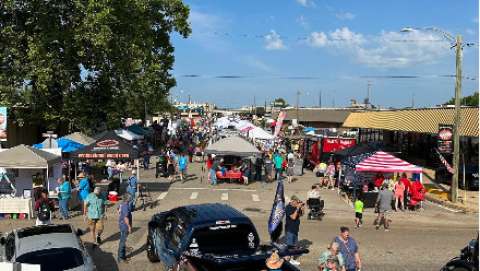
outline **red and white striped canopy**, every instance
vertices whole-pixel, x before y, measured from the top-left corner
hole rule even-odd
[[[365,159],[356,165],[356,171],[362,171],[385,172],[399,172],[420,173],[422,172],[422,168],[409,163],[390,154],[382,151],[377,151],[371,156]]]

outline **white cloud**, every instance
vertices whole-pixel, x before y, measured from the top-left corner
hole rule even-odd
[[[323,47],[327,45],[328,39],[327,35],[325,33],[321,32],[312,32],[307,40],[308,44],[309,44],[314,47]]]
[[[312,0],[296,0],[296,2],[304,7],[313,7],[315,6],[315,2]]]
[[[277,50],[286,49],[286,48],[281,38],[276,32],[275,30],[271,30],[269,34],[265,35],[264,39],[265,41],[265,49],[270,50]]]
[[[449,53],[449,43],[436,33],[416,30],[407,33],[393,32],[383,32],[378,35],[365,37],[363,34],[354,32],[346,27],[343,27],[327,34],[323,32],[312,32],[308,40],[308,44],[313,47],[324,47],[335,50],[350,56],[357,62],[373,67],[397,68],[410,66],[418,64],[428,64],[433,63],[443,56]]]
[[[255,57],[251,56],[247,56],[242,59],[242,62],[254,68],[262,71],[269,72],[273,71],[273,68],[267,64]]]
[[[466,32],[468,35],[472,35],[472,36],[476,34],[477,33],[476,30],[475,30],[468,28],[467,27]]]
[[[335,15],[337,19],[344,20],[351,20],[355,19],[356,15],[349,12],[339,12],[341,13],[336,13]]]

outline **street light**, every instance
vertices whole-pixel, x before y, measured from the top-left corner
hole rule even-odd
[[[401,30],[401,32],[413,32],[418,30],[429,31],[435,32],[440,34],[446,39],[452,43],[452,45],[450,49],[455,48],[456,50],[456,74],[455,97],[455,114],[454,119],[453,142],[454,146],[453,147],[453,164],[454,172],[451,187],[451,201],[456,203],[458,194],[459,162],[459,152],[460,144],[459,140],[460,114],[460,109],[462,69],[462,52],[463,46],[472,46],[472,43],[463,43],[461,35],[457,35],[455,38],[447,32],[442,30],[435,27],[418,28],[410,27],[406,27]]]

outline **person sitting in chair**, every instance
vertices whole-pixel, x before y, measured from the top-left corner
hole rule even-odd
[[[313,185],[312,185],[311,189],[307,194],[307,198],[310,199],[320,199],[319,185],[317,184]]]

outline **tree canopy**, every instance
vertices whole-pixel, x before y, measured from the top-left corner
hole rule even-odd
[[[288,106],[288,104],[285,99],[281,98],[276,98],[273,102],[273,104],[274,106],[283,108]]]
[[[192,32],[188,23],[189,9],[181,0],[117,0],[113,1],[85,0],[46,1],[42,0],[2,0],[0,4],[0,104],[10,107],[10,114],[15,118],[22,118],[26,122],[42,124],[45,128],[56,129],[63,127],[86,132],[94,132],[105,127],[112,128],[118,126],[121,117],[143,118],[147,107],[148,114],[169,108],[168,97],[169,90],[177,83],[171,73],[174,61],[174,48],[170,40],[172,34],[177,33],[185,38]]]
[[[468,96],[462,97],[460,103],[465,106],[474,106],[478,107],[479,105],[479,91],[475,92],[472,95]],[[451,98],[450,100],[445,103],[445,105],[454,105],[455,103],[455,98]]]

